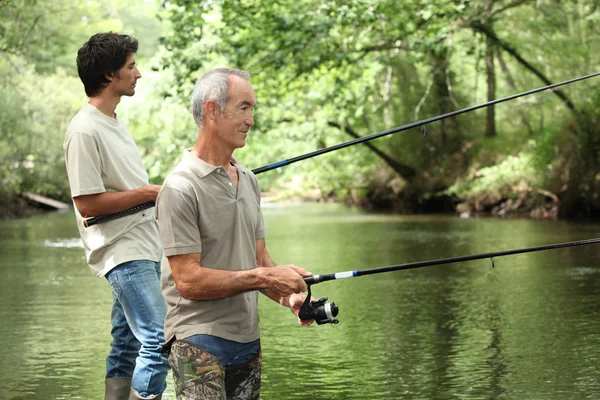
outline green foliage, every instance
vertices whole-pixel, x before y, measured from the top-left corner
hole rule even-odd
[[[0,5],[0,95],[4,100],[0,111],[0,197],[9,199],[23,192],[29,191],[68,201],[70,196],[64,163],[62,144],[68,123],[86,99],[82,84],[77,76],[75,61],[77,50],[92,34],[103,31],[118,31],[133,34],[140,40],[139,62],[144,65],[146,57],[152,56],[157,50],[162,25],[154,16],[157,5],[146,1],[134,2],[60,0],[49,2],[42,2],[26,0],[5,0]]]
[[[206,70],[225,65],[249,70],[257,96],[256,123],[246,146],[235,155],[251,169],[352,139],[351,134],[363,136],[487,101],[485,56],[491,31],[497,39],[496,96],[501,97],[541,86],[540,78],[556,82],[600,70],[599,28],[600,12],[593,1],[474,1],[314,0],[265,2],[256,0],[85,1],[61,0],[46,2],[7,0],[0,3],[0,94],[7,100],[0,110],[0,176],[3,194],[12,194],[28,190],[68,199],[61,143],[67,123],[86,98],[76,76],[75,55],[79,46],[93,33],[110,30],[133,34],[140,42],[138,61],[143,77],[133,98],[124,98],[118,109],[140,148],[152,181],[159,184],[179,160],[183,149],[193,146],[197,132],[188,108],[193,84]],[[600,159],[597,122],[600,93],[591,80],[560,88],[574,105],[574,111],[550,91],[495,106],[497,138],[485,138],[486,109],[427,125],[426,139],[418,128],[378,139],[369,143],[390,159],[386,161],[364,145],[353,146],[260,175],[261,188],[282,197],[303,195],[358,199],[378,184],[382,198],[395,198],[407,187],[415,198],[440,191],[459,196],[470,196],[524,180],[532,187],[559,193],[562,188],[593,192]],[[584,162],[594,166],[585,174],[579,173]],[[401,171],[415,171],[415,176],[403,176]]]
[[[2,195],[7,195],[27,191],[35,192],[63,199],[68,198],[69,194],[62,150],[62,143],[68,122],[67,116],[72,116],[85,100],[82,90],[82,86],[78,79],[66,75],[63,70],[51,75],[37,75],[32,66],[24,64],[22,59],[13,56],[10,65],[0,62],[0,69],[6,70],[16,67],[20,73],[18,76],[6,72],[7,78],[0,81],[0,96],[7,100],[5,107],[0,108],[0,147],[3,154],[0,154],[0,171],[2,175]]]
[[[103,31],[112,31],[135,34],[140,42],[140,57],[152,56],[158,45],[158,39],[161,33],[161,24],[155,19],[156,4],[146,1],[131,2],[90,0],[85,2],[73,0],[34,1],[30,0],[5,0],[0,10],[0,54],[21,56],[29,63],[34,65],[38,73],[51,73],[57,68],[62,68],[72,74],[76,74],[75,59],[77,50],[92,34]]]
[[[460,182],[451,186],[441,194],[454,195],[461,198],[468,197],[473,197],[509,186],[514,185],[522,181],[528,182],[530,186],[536,186],[539,182],[539,176],[538,172],[535,168],[535,155],[531,153],[522,152],[515,156],[509,155],[506,159],[492,166],[480,168],[475,171],[468,181],[464,182]]]
[[[169,53],[164,63],[168,68],[176,64],[182,67],[175,77],[181,85],[188,87],[199,75],[200,70],[210,69],[215,63],[215,53],[230,65],[242,67],[253,74],[252,82],[256,90],[258,101],[256,130],[259,138],[252,142],[252,153],[264,159],[257,166],[351,139],[347,134],[328,127],[330,122],[335,122],[363,136],[411,121],[414,107],[420,102],[425,86],[421,78],[431,70],[416,48],[426,51],[439,51],[445,47],[438,42],[447,30],[436,18],[457,10],[452,2],[444,2],[424,13],[421,2],[403,2],[381,1],[369,3],[360,1],[342,2],[299,2],[287,1],[269,4],[253,1],[192,2],[191,1],[164,2],[166,14],[173,25],[173,31],[163,39]],[[285,180],[311,185],[327,193],[343,193],[356,186],[367,187],[369,179],[360,178],[369,175],[381,164],[366,147],[360,146],[343,152],[353,155],[352,164],[363,168],[364,175],[348,167],[348,173],[337,172],[344,159],[341,153],[323,156],[324,161],[310,161],[309,165],[320,162],[324,168],[286,167],[278,185],[286,186]],[[436,160],[426,165],[418,163],[429,156],[430,150],[419,144],[404,152],[406,146],[387,136],[373,143],[410,167],[428,168],[442,161]],[[438,111],[436,105],[420,105],[421,112],[431,115]],[[271,186],[276,183],[267,176],[265,186]],[[295,174],[302,174],[302,179],[294,179]],[[337,183],[318,186],[333,180]],[[251,164],[255,161],[250,157],[246,164]]]
[[[180,160],[184,149],[192,147],[197,137],[197,129],[189,110],[172,96],[162,96],[169,91],[173,84],[171,77],[166,72],[149,72],[143,73],[143,77],[138,83],[135,96],[123,99],[119,107],[119,114],[127,123],[130,131],[142,154],[144,164],[148,172],[152,183],[161,184],[166,176]]]

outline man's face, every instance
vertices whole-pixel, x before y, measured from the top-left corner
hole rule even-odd
[[[126,61],[124,66],[117,72],[116,76],[114,76],[112,82],[108,85],[120,96],[133,96],[135,93],[135,89],[136,81],[142,76],[137,68],[134,56],[129,56]]]
[[[245,141],[249,128],[254,125],[253,116],[253,110],[256,104],[256,100],[254,91],[250,83],[242,78],[235,75],[230,75],[229,79],[228,98],[224,112],[218,111],[217,124],[217,133],[224,143],[231,146],[232,150],[246,146]]]

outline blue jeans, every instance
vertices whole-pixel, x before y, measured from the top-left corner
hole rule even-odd
[[[106,360],[106,378],[132,377],[131,387],[143,397],[149,397],[163,392],[166,388],[166,378],[169,367],[167,357],[161,353],[162,348],[160,343],[164,341],[164,320],[166,313],[166,304],[162,295],[160,281],[161,270],[160,263],[147,260],[136,260],[123,263],[111,270],[106,276],[113,292],[113,304],[111,316],[112,334],[111,350]]]
[[[260,339],[247,343],[241,343],[214,336],[202,334],[198,334],[185,338],[184,340],[202,348],[216,357],[224,368],[239,365],[248,364],[257,356],[260,350]]]

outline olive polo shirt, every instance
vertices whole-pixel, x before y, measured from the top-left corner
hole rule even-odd
[[[260,337],[258,310],[258,291],[252,291],[217,300],[188,300],[181,296],[174,282],[167,256],[195,253],[201,253],[200,260],[201,267],[225,270],[247,270],[256,268],[256,241],[265,237],[264,221],[260,207],[260,189],[255,175],[232,158],[231,162],[237,168],[239,180],[237,190],[224,168],[210,165],[186,150],[180,163],[167,177],[157,199],[157,215],[164,254],[162,265],[162,288],[168,307],[165,323],[165,337],[168,343],[173,337],[181,339],[197,334],[208,334],[243,343],[254,341]]]

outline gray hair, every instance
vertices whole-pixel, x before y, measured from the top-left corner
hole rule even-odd
[[[224,112],[226,103],[228,99],[227,95],[229,83],[229,75],[235,75],[240,77],[249,82],[250,74],[242,70],[231,68],[218,68],[207,73],[198,80],[193,91],[191,99],[191,110],[195,121],[198,127],[202,127],[205,118],[204,111],[204,107],[207,101],[211,100],[215,100],[222,112]]]

